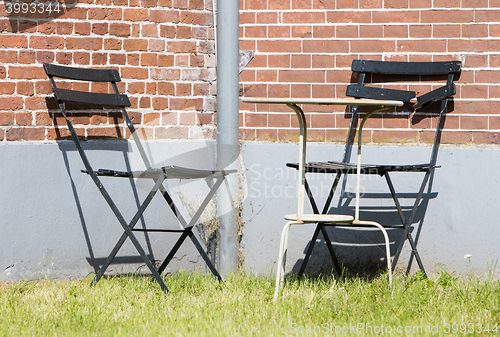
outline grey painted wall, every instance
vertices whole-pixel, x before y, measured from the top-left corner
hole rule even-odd
[[[100,194],[87,175],[80,172],[83,166],[71,142],[25,142],[0,144],[0,209],[2,234],[0,238],[0,280],[15,280],[45,277],[56,278],[82,278],[95,271],[94,266],[109,253],[122,231]],[[492,271],[499,278],[500,272],[495,266],[500,254],[497,242],[500,234],[496,213],[500,192],[496,169],[500,163],[500,148],[489,148],[442,146],[437,160],[441,167],[435,171],[431,189],[425,196],[425,211],[418,214],[415,232],[420,228],[419,249],[426,267],[433,274],[442,268],[451,273],[467,275],[471,270],[480,276]],[[240,158],[241,176],[241,191],[227,191],[235,201],[240,195],[243,227],[242,249],[245,270],[260,273],[268,273],[274,268],[284,213],[294,213],[296,205],[296,172],[285,167],[286,162],[296,161],[299,152],[296,144],[247,143],[242,145]],[[147,150],[156,165],[173,164],[203,168],[214,167],[213,142],[197,141],[147,141]],[[373,260],[377,261],[384,255],[379,244],[383,239],[379,232],[332,229],[330,233],[341,262],[360,271]],[[86,142],[95,168],[138,169],[142,168],[137,152],[130,143],[113,141]],[[365,196],[382,198],[382,207],[372,198],[362,199],[362,219],[390,222],[397,221],[384,179],[366,176],[362,182]],[[104,183],[127,218],[131,218],[148,189],[150,182],[105,177]],[[426,161],[430,148],[413,146],[365,146],[363,156],[364,162],[379,162],[398,163],[398,157],[410,158],[410,162]],[[189,215],[208,190],[205,180],[188,182],[168,181],[175,199],[185,215]],[[289,236],[288,270],[297,270],[313,232],[313,226],[295,226]],[[173,216],[161,197],[156,197],[138,226],[177,226]],[[176,239],[174,234],[138,234],[148,253],[158,260],[162,260]],[[180,251],[168,270],[189,269],[207,270],[189,242]],[[122,263],[112,265],[111,272],[147,271],[137,259],[134,247],[128,241],[119,253]],[[342,153],[342,146],[330,144],[313,144],[308,147],[308,160],[338,159]],[[397,191],[411,197],[418,187],[421,174],[394,174],[393,179]],[[342,180],[342,198],[337,196],[332,204],[338,212],[353,213],[354,201],[346,198],[349,192],[354,192],[354,179]],[[309,273],[331,270],[331,265],[325,246],[320,244],[315,249],[315,254],[309,265]],[[329,187],[331,175],[310,176],[310,182],[321,200],[325,198]],[[215,205],[211,204],[203,220],[204,225],[214,224],[218,216]],[[398,266],[403,270],[410,254],[406,245]],[[204,242],[203,226],[198,226],[198,237]],[[393,242],[399,239],[394,230],[390,235]],[[410,199],[405,199],[405,205],[410,205]]]

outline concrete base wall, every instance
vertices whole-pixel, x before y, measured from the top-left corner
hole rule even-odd
[[[5,281],[45,277],[56,278],[82,278],[95,271],[95,267],[107,256],[123,231],[89,176],[79,171],[84,167],[71,142],[63,141],[58,143],[26,142],[0,144],[0,209],[2,234],[0,238],[0,279]],[[431,189],[426,192],[421,210],[417,215],[413,233],[418,235],[418,247],[426,267],[431,274],[443,269],[451,273],[466,275],[472,271],[480,276],[490,272],[499,277],[500,270],[494,266],[500,257],[497,241],[500,236],[500,228],[497,224],[496,211],[500,196],[497,168],[500,163],[500,148],[447,147],[442,145],[438,159],[439,168],[431,179]],[[245,193],[241,202],[243,233],[241,245],[245,270],[260,273],[269,273],[275,266],[281,230],[285,222],[282,215],[296,212],[296,171],[285,167],[285,163],[297,161],[298,155],[297,144],[246,143],[242,145],[240,158],[242,189]],[[340,261],[348,267],[363,271],[374,263],[380,265],[383,254],[381,233],[371,230],[329,229]],[[214,168],[213,143],[206,141],[152,141],[146,143],[148,153],[156,165],[174,164],[202,168]],[[96,168],[141,169],[142,165],[136,149],[128,142],[98,141],[85,143]],[[398,220],[384,179],[370,176],[363,179],[362,219],[390,223]],[[104,178],[103,182],[127,219],[131,218],[149,189],[150,181]],[[428,159],[430,148],[407,146],[364,146],[363,162],[400,163],[397,158],[410,158],[409,164]],[[205,181],[179,182],[169,180],[168,185],[187,219],[208,190]],[[298,269],[314,230],[313,226],[296,226],[291,230],[287,265],[289,271]],[[137,226],[178,228],[175,219],[161,196],[157,196]],[[137,233],[148,254],[161,261],[177,239],[176,235],[151,233],[147,235]],[[189,241],[181,249],[167,271],[207,269]],[[121,263],[113,264],[109,272],[125,273],[146,270],[128,239],[119,254]],[[423,174],[393,174],[395,189],[403,195],[404,207],[409,207]],[[341,196],[334,199],[331,211],[353,214],[354,202],[349,192],[354,192],[354,181],[350,178],[341,182]],[[343,147],[331,144],[311,144],[308,148],[308,160],[338,159],[342,156]],[[329,272],[331,263],[321,235],[308,268],[309,273]],[[321,206],[332,181],[330,175],[309,175],[309,180]],[[204,243],[206,227],[216,225],[216,205],[211,204],[197,231],[198,238]],[[410,254],[406,244],[398,268],[405,269]],[[398,230],[390,231],[393,248],[399,240]]]
[[[500,228],[496,212],[500,201],[500,195],[498,167],[500,163],[500,149],[467,147],[443,146],[439,149],[438,164],[442,167],[435,170],[414,222],[413,235],[418,238],[418,249],[427,270],[431,276],[443,270],[456,275],[467,275],[472,272],[478,276],[493,273],[496,277],[500,277],[500,266],[495,266],[500,257]],[[242,151],[247,171],[248,194],[243,207],[244,232],[242,244],[246,269],[261,272],[269,272],[275,265],[281,230],[285,222],[282,215],[296,212],[297,171],[285,167],[286,162],[298,162],[298,147],[294,144],[244,144]],[[384,248],[382,235],[379,230],[329,228],[329,235],[339,261],[347,267],[361,273],[375,263],[383,267]],[[378,176],[362,176],[362,194],[360,218],[386,224],[399,222],[385,179]],[[366,163],[407,164],[424,163],[430,157],[430,147],[398,146],[368,146],[363,147],[362,161]],[[287,263],[287,271],[298,271],[314,231],[313,225],[291,227]],[[401,201],[407,218],[424,173],[392,173],[392,178],[396,191],[403,197]],[[353,176],[340,182],[337,195],[331,204],[330,212],[354,215],[355,180]],[[329,272],[333,266],[321,234],[307,269],[309,273]],[[307,156],[308,161],[338,160],[342,158],[343,146],[320,144],[309,144]],[[324,174],[308,174],[307,177],[321,211],[334,177]],[[411,252],[406,242],[398,264],[398,270],[406,270]],[[389,230],[392,254],[396,251],[401,235],[400,230]],[[309,202],[306,202],[306,212],[312,212]],[[417,265],[413,260],[413,272]]]

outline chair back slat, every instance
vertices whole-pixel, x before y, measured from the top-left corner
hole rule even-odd
[[[429,62],[404,62],[382,61],[360,60],[354,60],[352,64],[351,70],[355,72],[377,73],[388,74],[415,75],[440,75],[452,73],[460,74],[461,68],[461,61]]]
[[[351,70],[359,73],[359,81],[355,84],[348,85],[346,91],[347,96],[358,98],[381,99],[397,100],[412,104],[414,110],[421,108],[434,102],[441,101],[454,95],[456,91],[453,81],[457,79],[460,75],[461,69],[461,61],[429,62],[399,62],[387,61],[353,60]],[[443,75],[446,79],[446,84],[421,95],[417,97],[418,93],[411,90],[402,90],[389,88],[390,82],[407,83],[407,84],[417,82],[419,85],[425,81],[436,82],[442,80]]]
[[[105,93],[100,93],[86,92],[57,88],[53,90],[56,100],[63,102],[68,102],[81,104],[88,105],[93,105],[115,107],[128,107],[132,105],[126,95],[111,94]]]
[[[409,91],[392,89],[382,88],[378,88],[361,85],[349,85],[345,95],[357,98],[363,98],[385,100],[394,100],[399,101],[408,102],[416,96],[416,93],[413,91]]]
[[[116,69],[90,69],[61,66],[50,64],[45,63],[43,64],[46,74],[50,77],[55,77],[76,80],[82,81],[97,82],[120,82],[121,80],[119,73]]]

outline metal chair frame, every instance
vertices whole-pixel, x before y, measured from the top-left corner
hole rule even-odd
[[[347,86],[346,95],[357,98],[399,100],[405,102],[414,110],[436,103],[440,103],[439,116],[429,162],[415,165],[363,165],[358,169],[355,164],[348,163],[359,117],[359,106],[353,106],[349,130],[346,140],[343,158],[341,162],[315,162],[306,164],[306,173],[320,173],[335,174],[335,178],[321,213],[320,213],[316,202],[306,179],[305,184],[306,193],[315,214],[327,214],[342,175],[359,173],[383,176],[386,181],[402,225],[390,226],[381,224],[387,228],[403,228],[402,238],[392,261],[392,271],[394,271],[403,248],[407,240],[412,250],[406,272],[410,272],[414,257],[417,262],[418,266],[426,277],[426,272],[421,258],[417,248],[417,243],[410,231],[424,193],[432,173],[436,167],[438,149],[440,144],[441,134],[448,106],[449,100],[456,92],[453,81],[459,78],[461,70],[461,61],[435,62],[399,62],[354,60],[352,64],[352,71],[359,74],[358,83]],[[425,172],[424,176],[411,210],[410,216],[406,219],[390,176],[391,172]],[[418,81],[427,76],[446,76],[446,84],[417,97],[417,93],[413,91],[376,87],[365,84],[381,83],[373,80],[376,76],[382,76],[382,82],[389,76],[389,81],[397,81],[410,76]],[[342,270],[325,227],[330,226],[342,226],[342,224],[323,223],[318,222],[299,272],[299,276],[303,274],[312,253],[320,232],[322,233],[336,271],[340,274]],[[286,166],[298,169],[298,164],[289,162]],[[366,83],[370,74],[374,83]],[[349,227],[365,227],[358,225],[349,225]]]
[[[118,71],[114,69],[87,69],[48,64],[43,64],[45,71],[49,78],[55,98],[58,102],[60,111],[65,119],[73,141],[85,167],[82,171],[90,176],[122,227],[124,232],[97,273],[91,285],[94,285],[99,281],[128,237],[131,240],[137,251],[163,291],[169,292],[161,275],[185,240],[189,237],[210,270],[218,280],[222,282],[222,278],[193,232],[193,228],[197,223],[204,210],[222,183],[226,175],[236,172],[236,170],[203,170],[172,166],[166,166],[159,168],[153,168],[125,108],[132,106],[127,96],[120,93],[116,83],[121,81]],[[72,103],[92,106],[111,107],[116,107],[120,109],[128,129],[130,131],[146,169],[142,171],[118,171],[107,169],[94,170],[83,149],[81,142],[67,113],[66,103]],[[153,187],[142,202],[131,220],[127,222],[102,183],[99,177],[118,177],[132,179],[151,179],[155,182]],[[184,218],[167,191],[163,184],[166,179],[198,179],[215,180],[208,193],[189,222]],[[134,233],[135,231],[148,232],[181,233],[180,237],[158,269],[152,264]],[[148,228],[140,229],[135,226],[158,191],[162,195],[171,210],[179,222],[180,229]],[[57,87],[55,78],[72,81],[99,82],[107,82],[112,85],[113,93],[104,92],[100,93],[79,91]]]

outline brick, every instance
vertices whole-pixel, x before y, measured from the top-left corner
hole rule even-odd
[[[8,74],[9,74],[9,78],[14,79],[30,79],[28,80],[37,79],[46,79],[47,77],[44,70],[41,66],[10,66]],[[3,109],[3,105],[1,105]]]
[[[464,144],[471,143],[472,141],[472,134],[471,132],[463,131],[443,131],[441,135],[441,143],[444,144]],[[431,142],[433,141],[433,137],[428,137],[433,135],[426,135],[424,138],[422,134],[420,138],[422,142]]]
[[[350,45],[350,52],[353,53],[392,53],[396,52],[396,45],[395,41],[387,40],[377,40],[372,39],[368,40],[360,40],[352,41]]]
[[[288,41],[276,40],[267,40],[263,41],[257,41],[257,49],[261,52],[265,53],[268,52],[288,53],[295,52],[301,52],[301,42],[297,40]]]
[[[336,89],[335,85],[313,85],[312,88],[312,96],[316,98],[334,98],[337,96],[336,93]]]
[[[180,16],[181,18],[179,11],[175,10],[150,10],[149,13],[149,18],[148,18],[150,22],[165,23],[163,22],[175,23],[179,23],[180,21]]]
[[[319,70],[280,70],[278,74],[278,80],[281,82],[299,82],[316,83],[325,83],[325,71]]]
[[[108,29],[109,25],[108,23],[93,23],[92,26],[92,33],[98,35],[105,35],[108,33]]]
[[[158,58],[158,65],[161,67],[172,67],[174,64],[174,56],[172,55],[168,55],[160,54]]]
[[[344,53],[349,50],[349,41],[339,40],[305,40],[303,43],[303,52],[308,53],[314,54],[321,53]]]
[[[416,8],[423,8],[427,9],[432,8],[432,0],[409,0],[409,7],[413,9]]]
[[[281,26],[269,26],[268,29],[268,37],[271,38],[287,38],[291,37],[291,27],[289,26],[283,26],[279,25]]]
[[[296,26],[292,25],[291,28],[291,36],[294,38],[311,38],[313,29],[311,26]]]
[[[73,54],[68,52],[58,52],[56,55],[56,61],[60,64],[66,65],[70,65],[72,62]]]
[[[196,125],[197,123],[196,113],[192,112],[187,112],[189,113],[180,113],[179,116],[179,124],[182,125]]]
[[[385,25],[383,31],[383,36],[386,38],[408,38],[409,34],[409,26],[407,25]],[[431,26],[424,26],[428,32],[428,37],[430,37],[431,33]],[[420,28],[423,26],[412,26],[415,28]],[[409,35],[412,37],[420,37],[418,36],[413,36]],[[419,32],[421,32],[421,29],[419,29]],[[420,35],[418,34],[413,34],[416,35]]]
[[[45,139],[45,128],[31,128],[11,128],[5,132],[5,137],[7,141],[40,141]]]
[[[270,113],[272,114],[268,114],[268,127],[273,128],[288,128],[291,126],[290,122],[291,118],[291,114],[278,114]]]
[[[118,50],[122,49],[122,40],[118,39],[110,38],[106,39],[104,39],[104,49],[107,50]]]
[[[462,37],[465,38],[475,38],[488,37],[489,34],[488,31],[489,26],[486,24],[465,24],[461,26],[462,28]]]
[[[312,23],[326,23],[325,13],[319,12],[309,12],[301,11],[299,12],[284,12],[282,15],[282,22],[286,24]]]
[[[56,33],[59,35],[68,35],[72,34],[74,25],[72,22],[56,22]]]
[[[447,44],[445,40],[412,40],[410,41],[397,41],[396,52],[402,52],[406,53],[411,52],[433,52],[437,53],[446,52]]]
[[[244,115],[244,120],[245,122],[243,126],[246,127],[266,127],[268,126],[267,121],[267,114],[249,113]]]
[[[37,51],[36,54],[36,62],[39,63],[53,63],[55,58],[55,54],[53,52],[45,51]]]
[[[158,64],[158,54],[154,53],[142,53],[140,57],[140,62],[141,66],[157,66]]]
[[[112,35],[117,36],[126,37],[131,35],[131,25],[127,23],[111,23],[109,26],[109,34]]]
[[[142,123],[149,126],[150,125],[160,125],[160,114],[158,113],[147,113],[143,115],[143,119]]]
[[[391,0],[384,0],[384,8],[397,9],[401,9],[408,8],[409,6],[409,1]]]
[[[14,112],[9,112],[1,111],[0,114],[0,126],[9,126],[15,123],[15,116]]]
[[[84,52],[75,52],[73,55],[73,62],[78,65],[89,65],[90,63],[90,53]]]
[[[91,128],[87,129],[87,138],[90,139],[113,139],[117,138],[120,139],[124,139],[125,135],[124,131],[121,127],[117,126],[115,127],[107,127]]]
[[[101,38],[77,38],[67,37],[65,45],[67,49],[76,49],[95,50],[99,50],[103,48],[103,39]]]
[[[171,41],[167,41],[166,44],[166,51],[172,53],[194,53],[196,50],[196,42],[192,41],[178,41],[175,40]]]
[[[107,57],[108,55],[104,53],[93,53],[92,56],[92,64],[95,65],[106,65],[107,63]]]
[[[292,84],[291,87],[291,97],[306,98],[310,98],[311,96],[311,86],[308,84]]]
[[[34,83],[31,81],[18,81],[16,84],[16,90],[18,94],[25,96],[32,96],[34,93]]]
[[[159,35],[159,30],[156,24],[142,24],[141,27],[141,36],[144,37],[148,37],[152,38],[160,36]]]
[[[83,22],[76,22],[74,26],[74,33],[80,35],[90,35],[91,29],[91,24],[89,23]]]
[[[268,58],[268,63],[270,68],[289,68],[291,63],[291,55],[287,54],[282,54],[280,55],[269,55]],[[261,58],[258,54],[251,62],[250,65],[255,66],[266,66],[265,58]]]
[[[89,8],[88,13],[88,19],[91,20],[111,20],[113,21],[122,19],[122,10],[117,8]]]
[[[420,17],[419,12],[415,11],[373,11],[373,23],[420,23]],[[439,22],[441,21],[436,21]]]
[[[461,116],[460,119],[460,128],[466,130],[487,130],[488,128],[488,117],[486,116]]]
[[[0,63],[6,64],[7,63],[16,63],[18,58],[18,54],[17,51],[6,51],[0,50]]]
[[[359,33],[358,26],[356,25],[350,25],[346,26],[338,26],[336,29],[336,37],[339,38],[357,38],[359,37]]]
[[[192,88],[191,83],[176,83],[175,88],[175,95],[178,96],[190,96],[192,91]]]
[[[386,37],[388,37],[384,35],[384,27],[379,25],[360,25],[359,28],[359,37],[362,38],[378,38],[382,36]]]
[[[241,140],[253,141],[256,140],[256,131],[255,129],[241,128],[239,130],[239,136]]]
[[[30,51],[23,50],[19,51],[18,62],[18,63],[27,64],[35,64],[36,54],[34,51]]]
[[[394,131],[378,130],[374,130],[372,134],[372,141],[376,143],[415,143],[419,140],[419,135],[418,131]]]
[[[64,38],[55,36],[31,36],[29,40],[29,46],[30,48],[43,50],[44,49],[64,49]]]
[[[33,117],[32,113],[26,112],[19,112],[15,113],[15,122],[17,125],[24,126],[28,126],[32,125]]]
[[[192,12],[182,11],[181,14],[180,18],[180,22],[185,24],[196,25],[208,26],[212,24],[212,17],[213,19],[212,13],[208,12]]]
[[[163,52],[165,49],[165,41],[162,39],[150,39],[148,42],[148,51],[153,52]]]
[[[358,0],[337,0],[337,5],[336,3],[337,9],[357,9],[358,7]],[[330,8],[332,7],[332,3],[331,5],[330,3],[331,0],[328,2]]]
[[[184,139],[188,138],[189,133],[189,129],[186,127],[172,126],[174,127],[161,127],[155,128],[155,138],[160,139]]]
[[[56,23],[52,21],[48,21],[38,25],[36,28],[39,33],[44,34],[48,34],[48,35],[56,33],[57,27]],[[25,31],[27,30],[22,30]]]
[[[10,95],[14,93],[16,89],[16,83],[12,82],[8,82],[0,81],[0,95]]]
[[[121,69],[121,77],[124,79],[142,79],[144,80],[149,78],[148,70],[147,68],[129,67],[125,67]]]
[[[125,56],[127,56],[127,65],[138,67],[140,64],[140,54],[136,53],[129,53]]]
[[[325,114],[311,114],[310,117],[311,122],[310,125],[311,128],[317,128],[321,129],[326,128],[334,128],[336,127],[335,118],[330,114]]]
[[[475,11],[471,10],[453,9],[448,9],[446,10],[430,10],[422,11],[420,21],[422,23],[433,23],[437,22],[444,23],[465,23],[474,21]]]
[[[256,129],[256,140],[263,141],[277,141],[278,139],[278,130],[266,129]]]
[[[256,21],[256,23],[261,24],[274,24],[278,23],[279,14],[276,12],[257,12]]]
[[[149,16],[149,12],[147,9],[143,8],[125,8],[123,11],[123,21],[132,22],[139,22],[148,21]]]
[[[311,55],[309,54],[292,54],[291,57],[291,67],[294,68],[311,68]]]
[[[359,8],[362,9],[371,9],[382,8],[382,0],[359,0]]]
[[[147,51],[148,45],[148,40],[146,39],[138,39],[128,38],[123,41],[123,49],[127,51]]]
[[[203,99],[199,98],[169,98],[169,109],[172,110],[202,110],[203,106]]]
[[[314,68],[333,68],[335,64],[335,57],[332,55],[312,55],[312,63],[311,67]]]
[[[269,9],[267,7],[267,1],[265,0],[247,0],[243,9],[257,11]],[[281,9],[279,10],[285,9],[289,9],[290,7],[290,0],[285,0],[287,1],[276,1],[277,5],[270,5],[278,8],[272,8],[275,9]],[[282,8],[287,5],[285,4],[288,4],[288,8]]]
[[[108,54],[109,56],[109,64],[116,65],[125,65],[126,63],[126,55],[122,54]]]

